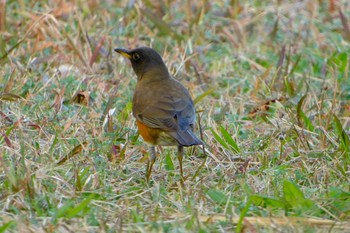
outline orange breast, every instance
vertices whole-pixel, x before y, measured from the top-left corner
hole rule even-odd
[[[160,129],[157,129],[151,128],[145,125],[141,122],[137,120],[136,121],[138,129],[138,130],[140,134],[146,142],[151,144],[154,145],[167,146],[171,146],[178,145],[177,141],[171,136],[166,132]]]
[[[138,130],[140,134],[146,142],[150,143],[154,145],[156,145],[157,140],[161,132],[159,129],[155,129],[149,128],[149,127],[145,125],[141,122],[137,120],[136,122],[137,124]]]

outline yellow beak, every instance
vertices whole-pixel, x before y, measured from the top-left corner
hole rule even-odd
[[[114,51],[117,52],[123,56],[129,59],[131,58],[131,56],[128,50],[121,48],[115,48]]]

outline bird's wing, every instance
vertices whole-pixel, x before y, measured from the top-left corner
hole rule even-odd
[[[191,127],[195,121],[195,111],[193,103],[190,99],[183,98],[179,98],[172,96],[164,96],[163,98],[157,101],[146,106],[142,106],[142,110],[134,113],[136,118],[144,124],[149,127],[154,128],[158,128],[162,129],[166,131],[184,131]]]

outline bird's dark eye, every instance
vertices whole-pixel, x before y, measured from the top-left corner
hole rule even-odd
[[[134,53],[132,56],[133,60],[137,61],[138,60],[140,59],[140,55],[138,53]]]

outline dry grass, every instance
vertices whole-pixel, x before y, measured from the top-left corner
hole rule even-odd
[[[346,0],[310,1],[198,1],[126,1],[21,1],[0,1],[0,224],[0,232],[196,232],[340,232],[349,231],[350,203],[349,103],[350,5]],[[189,89],[195,99],[206,148],[206,156],[199,148],[187,148],[184,163],[186,182],[181,186],[174,148],[162,148],[153,171],[153,179],[149,185],[145,180],[146,146],[138,135],[131,113],[131,97],[136,80],[128,62],[111,51],[116,47],[134,48],[142,45],[151,46],[160,52],[172,73]]]

